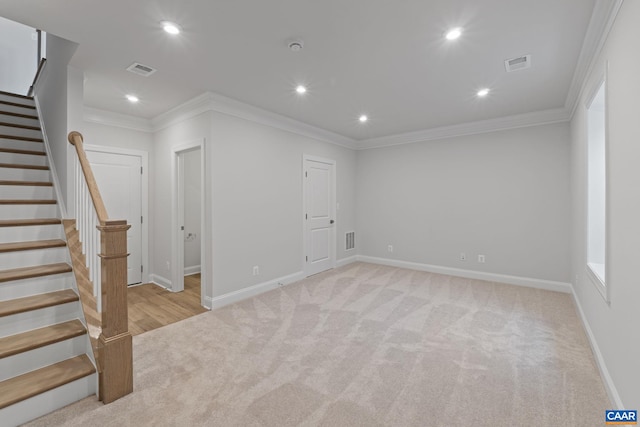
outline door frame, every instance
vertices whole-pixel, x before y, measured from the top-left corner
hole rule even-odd
[[[149,193],[148,189],[149,185],[148,174],[149,176],[148,161],[148,152],[140,150],[86,144],[84,147],[85,151],[98,152],[112,154],[132,156],[141,158],[141,163],[143,170],[141,177],[141,210],[143,218],[141,226],[141,260],[143,268],[141,279],[143,283],[149,283],[150,272],[149,263],[149,235],[148,230],[149,222],[149,207],[148,205]]]
[[[171,253],[173,270],[171,292],[180,292],[184,290],[184,230],[179,230],[184,221],[184,205],[183,200],[178,190],[180,182],[184,182],[184,177],[179,166],[180,154],[199,149],[201,157],[201,218],[200,224],[201,260],[201,305],[205,300],[205,280],[207,276],[206,237],[205,233],[206,179],[206,163],[205,138],[189,141],[171,148],[171,187],[172,213],[171,217],[172,231],[171,235],[172,243]]]
[[[305,217],[307,206],[307,188],[305,179],[305,175],[307,171],[307,161],[323,163],[331,165],[331,183],[330,187],[331,195],[331,200],[330,204],[331,208],[331,216],[336,219],[334,225],[331,229],[330,234],[331,241],[329,245],[329,252],[331,268],[336,268],[337,222],[337,208],[336,164],[336,160],[303,154],[301,180],[302,178],[302,207],[303,249],[301,258],[305,277],[309,276],[308,272],[307,251],[308,238],[307,221]]]

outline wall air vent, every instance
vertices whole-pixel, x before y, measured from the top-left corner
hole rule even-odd
[[[345,250],[350,250],[355,248],[355,231],[350,231],[352,232],[348,232],[344,235],[346,236],[345,243]]]
[[[531,66],[531,55],[526,55],[520,57],[509,59],[505,61],[505,68],[507,72],[511,72],[528,68]]]
[[[142,76],[147,77],[151,75],[157,71],[157,70],[151,67],[135,62],[126,69],[126,70],[131,72]]]

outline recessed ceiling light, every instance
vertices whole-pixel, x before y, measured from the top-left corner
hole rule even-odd
[[[127,94],[126,96],[127,100],[131,102],[132,103],[137,103],[139,100],[140,99],[136,96],[131,94]]]
[[[460,37],[462,33],[462,28],[458,27],[457,28],[453,28],[448,31],[445,35],[446,40],[454,40]]]
[[[303,94],[307,92],[307,88],[306,87],[302,85],[298,85],[295,90],[299,94]]]
[[[362,123],[364,123],[368,121],[368,117],[364,114],[359,117],[359,121]]]
[[[164,31],[170,34],[175,35],[179,34],[181,32],[181,28],[179,25],[169,21],[162,21],[161,24]]]
[[[488,95],[490,91],[491,90],[487,88],[483,88],[477,92],[477,96],[480,97],[484,97]]]

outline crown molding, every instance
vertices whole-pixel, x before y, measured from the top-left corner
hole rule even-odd
[[[581,97],[586,79],[592,71],[596,60],[601,53],[608,36],[624,0],[596,0],[592,14],[578,60],[571,85],[565,103],[565,107],[570,113],[570,118],[572,118]]]
[[[356,144],[356,149],[361,150],[414,143],[418,142],[442,139],[512,129],[569,121],[569,112],[563,108],[559,108],[497,118],[428,129],[419,131],[357,141]]]
[[[211,92],[207,92],[158,116],[151,120],[155,132],[208,111],[221,113],[290,132],[310,138],[353,149],[356,142],[355,140],[327,130],[304,123],[294,119],[217,94]]]
[[[104,125],[117,127],[150,133],[154,131],[151,121],[147,119],[94,108],[85,106],[83,110],[83,117],[84,121]]]

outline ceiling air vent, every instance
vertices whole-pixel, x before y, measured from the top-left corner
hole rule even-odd
[[[147,77],[156,72],[157,70],[151,67],[135,62],[126,69],[126,70],[131,72],[142,76]]]
[[[505,61],[505,68],[507,72],[511,72],[528,68],[531,66],[531,55],[526,55],[520,57],[509,59]]]

